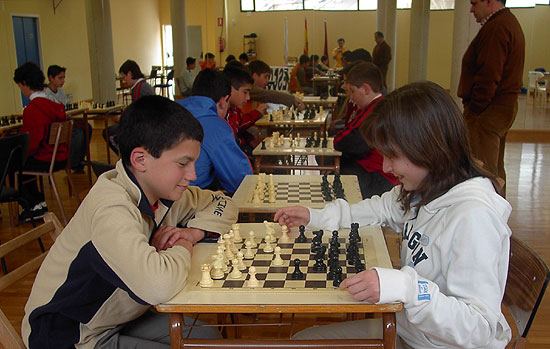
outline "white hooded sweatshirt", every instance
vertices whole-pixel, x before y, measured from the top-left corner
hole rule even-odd
[[[512,210],[510,204],[496,193],[489,179],[477,177],[456,185],[442,196],[421,207],[405,213],[397,199],[401,186],[396,187],[379,197],[375,196],[351,206],[345,201],[340,199],[327,205],[321,210],[310,209],[310,226],[328,229],[348,228],[352,222],[358,222],[360,226],[372,224],[387,225],[402,234],[401,270],[376,268],[380,281],[380,303],[402,302],[405,310],[397,314],[397,334],[414,348],[504,348],[511,338],[511,331],[501,311],[501,305],[506,283],[509,255],[509,238],[512,232],[506,223]]]

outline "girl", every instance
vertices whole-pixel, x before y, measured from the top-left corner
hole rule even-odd
[[[495,190],[494,180],[472,157],[462,115],[448,93],[435,83],[419,82],[398,89],[379,102],[363,126],[362,133],[366,140],[383,154],[383,170],[397,176],[402,183],[380,197],[376,196],[350,206],[345,200],[338,200],[318,210],[301,207],[280,208],[274,219],[289,226],[307,225],[329,229],[348,228],[351,223],[387,225],[402,234],[401,261],[401,270],[374,268],[349,277],[339,286],[352,294],[356,300],[372,303],[402,302],[405,310],[397,314],[398,347],[445,348],[504,348],[511,338],[510,329],[501,311],[501,305],[507,276],[510,228],[506,224],[512,208]],[[363,320],[307,329],[297,334],[295,338],[375,338],[381,334],[381,324],[378,319]]]

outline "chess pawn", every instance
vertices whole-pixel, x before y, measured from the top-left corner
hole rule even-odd
[[[280,136],[280,140],[279,144],[280,146],[284,146],[284,136],[282,133]]]
[[[246,270],[246,265],[244,263],[243,258],[244,260],[244,256],[243,252],[239,251],[237,254],[238,265],[238,269],[241,271],[242,271]]]
[[[275,266],[281,266],[284,264],[284,260],[282,259],[280,255],[281,253],[281,249],[278,245],[274,250],[275,256],[272,263]]]
[[[249,241],[252,243],[252,247],[256,247],[257,245],[257,243],[255,239],[255,235],[254,231],[250,231],[248,235],[249,235],[248,240]]]
[[[250,240],[246,240],[245,245],[246,251],[244,255],[244,258],[247,259],[252,259],[254,258],[254,254],[252,250],[252,243]]]
[[[224,275],[223,268],[225,265],[223,261],[223,256],[222,256],[218,254],[216,260],[214,264],[214,266],[211,271],[211,275],[212,279],[217,279],[215,280],[223,279]]]
[[[238,243],[242,242],[242,237],[240,234],[240,225],[237,223],[236,223],[232,225],[234,236],[234,242]]]
[[[226,240],[225,257],[226,255],[227,260],[231,261],[234,257],[233,250],[232,252],[231,246],[231,242],[228,240]]]
[[[202,264],[201,267],[202,276],[200,281],[199,284],[201,287],[211,287],[213,284],[213,280],[210,276],[210,265],[208,264]]]
[[[248,273],[250,277],[248,281],[248,287],[257,287],[259,286],[259,282],[256,277],[255,275],[256,273],[256,268],[253,266],[251,266]]]
[[[264,246],[263,251],[267,253],[270,253],[274,251],[273,247],[271,245],[270,241],[266,241]]]
[[[255,190],[254,192],[254,196],[252,202],[253,203],[261,203],[260,194],[260,190]]]
[[[242,275],[241,271],[238,268],[238,261],[237,259],[233,259],[232,262],[232,270],[230,274],[230,276],[231,278],[236,279],[240,278]]]
[[[288,235],[288,227],[285,225],[283,225],[282,228],[282,235],[280,239],[279,238],[279,242],[287,243],[290,242],[290,239]]]
[[[271,192],[270,190],[268,198],[269,203],[275,203],[276,201],[275,194],[272,190]]]

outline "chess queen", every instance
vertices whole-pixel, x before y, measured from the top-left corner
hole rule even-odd
[[[401,269],[373,268],[349,277],[340,284],[340,288],[352,294],[356,300],[372,303],[402,302],[405,311],[397,313],[398,347],[433,348],[504,348],[511,338],[510,328],[500,309],[507,275],[511,229],[506,225],[512,207],[499,193],[500,187],[494,177],[477,163],[470,152],[470,142],[461,112],[448,93],[438,85],[430,82],[418,82],[399,88],[378,103],[360,131],[368,142],[383,154],[383,170],[395,175],[402,183],[385,193],[352,205],[339,198],[322,209],[314,209],[297,206],[282,208],[275,215],[275,220],[290,227],[302,224],[332,230],[358,222],[361,226],[371,224],[385,224],[402,234]],[[373,338],[382,332],[380,319],[367,319],[331,325],[310,328],[294,335],[299,339]]]

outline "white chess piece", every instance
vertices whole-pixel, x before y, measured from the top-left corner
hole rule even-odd
[[[234,223],[232,226],[232,228],[234,235],[234,242],[238,243],[242,242],[242,238],[240,234],[240,226],[238,223]]]
[[[290,239],[288,235],[288,227],[285,225],[283,225],[282,228],[282,235],[280,239],[279,238],[279,242],[286,243],[290,242]]]
[[[251,241],[249,240],[248,239],[245,243],[246,253],[245,251],[244,258],[247,259],[252,259],[254,258],[254,254],[252,250],[252,245],[253,245]]]
[[[273,247],[271,245],[270,241],[266,240],[265,245],[263,249],[264,252],[269,253],[273,252]]]
[[[237,254],[238,265],[238,269],[241,271],[246,270],[246,266],[243,261],[244,257],[244,256],[243,252],[239,251]]]
[[[249,233],[249,237],[248,240],[252,243],[252,247],[256,247],[257,245],[257,243],[255,239],[255,235],[254,231],[250,231]]]
[[[276,197],[274,192],[273,191],[269,191],[269,194],[268,199],[269,203],[275,203],[276,201]]]
[[[250,275],[250,277],[248,281],[248,287],[258,287],[259,285],[259,283],[255,276],[256,272],[256,268],[254,266],[250,266],[248,274]]]
[[[210,276],[210,265],[208,264],[202,264],[201,267],[202,276],[200,281],[199,284],[201,287],[210,287],[213,285],[213,281],[211,277]]]
[[[236,279],[240,278],[242,275],[241,271],[238,268],[238,261],[237,259],[233,259],[232,262],[232,267],[233,267],[231,272],[230,275],[231,278]]]
[[[261,203],[260,194],[259,195],[259,190],[256,189],[254,192],[254,194],[253,198],[252,203]]]
[[[272,263],[275,266],[280,266],[284,264],[284,260],[282,259],[280,255],[281,253],[281,249],[278,245],[274,250],[275,256]]]
[[[213,279],[223,279],[224,275],[223,269],[222,269],[225,265],[223,261],[223,256],[222,256],[218,254],[212,270],[211,271],[211,275]]]

